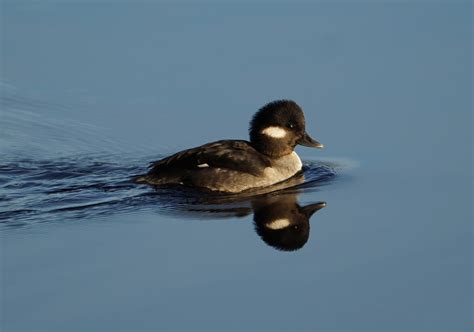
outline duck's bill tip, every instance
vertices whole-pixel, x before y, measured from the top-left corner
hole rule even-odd
[[[314,213],[323,208],[327,206],[326,202],[318,202],[316,203],[310,204],[305,206],[302,208],[305,214],[309,217],[311,217]]]
[[[324,145],[316,140],[312,138],[306,133],[305,133],[303,137],[297,141],[297,144],[308,147],[318,148],[320,149],[324,148]]]

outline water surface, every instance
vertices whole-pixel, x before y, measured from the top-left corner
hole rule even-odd
[[[468,2],[400,2],[228,3],[104,2],[2,1],[0,151],[1,329],[7,331],[279,330],[472,331],[472,4]],[[177,151],[222,138],[245,139],[250,118],[263,104],[280,97],[295,99],[305,110],[308,133],[326,145],[323,151],[297,147],[306,167],[304,185],[240,199],[224,199],[170,189],[159,190],[130,183],[130,177],[145,170],[149,161]],[[291,231],[281,232],[279,219],[288,221]]]

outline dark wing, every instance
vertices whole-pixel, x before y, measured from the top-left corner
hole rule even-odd
[[[182,151],[163,159],[154,162],[150,165],[151,169],[149,174],[155,174],[165,169],[198,169],[201,167],[212,167],[228,169],[249,173],[255,175],[261,175],[262,170],[266,167],[271,166],[270,160],[264,155],[255,150],[248,142],[240,140],[224,140],[210,143],[194,148]]]

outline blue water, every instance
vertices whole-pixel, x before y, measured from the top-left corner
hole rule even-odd
[[[1,331],[62,331],[227,330],[462,331],[473,330],[472,234],[472,2],[278,2],[219,3],[2,1],[0,150]],[[303,177],[272,191],[245,197],[223,197],[170,188],[156,189],[131,183],[130,177],[146,170],[148,162],[180,150],[223,138],[246,139],[249,119],[262,104],[281,98],[293,98],[305,110],[308,134],[325,144],[325,150],[296,148],[305,165]],[[278,235],[264,231],[265,218],[281,213],[295,224],[294,231]]]

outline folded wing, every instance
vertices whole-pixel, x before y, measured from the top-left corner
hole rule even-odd
[[[185,169],[190,170],[211,167],[227,169],[248,173],[257,176],[261,175],[264,168],[271,166],[270,160],[264,155],[260,153],[251,146],[249,142],[238,140],[226,140],[209,143],[195,148],[182,151],[161,160],[153,162],[150,166],[151,169],[149,175],[157,174],[163,170],[174,169]]]

